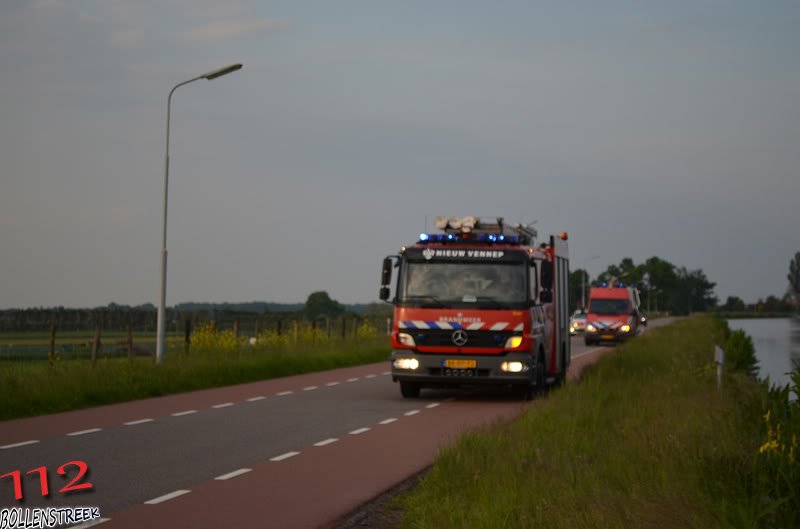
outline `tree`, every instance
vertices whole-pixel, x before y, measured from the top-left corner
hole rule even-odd
[[[570,313],[574,312],[581,304],[582,299],[585,304],[587,302],[588,290],[590,286],[588,272],[582,269],[577,269],[569,273],[569,309]],[[587,291],[583,299],[582,296],[582,290],[585,284]]]
[[[791,292],[794,294],[796,300],[800,298],[800,252],[796,252],[794,259],[790,261],[789,273],[787,277],[790,287]]]
[[[673,309],[676,313],[687,314],[693,312],[702,312],[715,307],[717,303],[717,299],[713,294],[713,290],[716,284],[709,281],[702,270],[697,270],[689,271],[685,267],[681,267],[677,272],[678,280],[674,293],[675,295]]]
[[[304,309],[305,316],[309,319],[312,320],[322,317],[335,317],[344,312],[344,307],[336,301],[331,299],[328,293],[324,291],[317,291],[310,294],[307,299]]]
[[[725,304],[720,307],[720,310],[730,312],[743,312],[746,310],[746,306],[743,300],[736,296],[729,296],[726,301]]]

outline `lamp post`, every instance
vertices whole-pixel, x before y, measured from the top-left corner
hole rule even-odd
[[[601,257],[598,255],[594,255],[585,260],[583,266],[583,286],[581,294],[582,294],[581,299],[581,307],[585,312],[586,306],[585,302],[586,282],[586,278],[587,272],[586,268],[589,262]]]
[[[187,84],[201,79],[212,80],[241,69],[243,64],[237,63],[204,74],[175,85],[169,93],[167,105],[166,128],[166,140],[164,174],[162,241],[160,277],[160,295],[157,318],[156,364],[161,363],[166,349],[165,344],[165,325],[166,284],[167,264],[167,213],[169,169],[169,142],[171,98],[176,89]]]

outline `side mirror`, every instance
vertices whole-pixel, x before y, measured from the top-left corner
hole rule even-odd
[[[541,304],[542,303],[551,303],[553,300],[552,290],[544,290],[542,291],[541,291],[539,296]]]
[[[553,263],[548,261],[543,261],[541,264],[541,288],[547,290],[552,289],[554,278],[554,274]]]
[[[381,279],[381,285],[386,286],[391,283],[392,269],[392,260],[388,257],[383,260]]]
[[[379,296],[382,301],[387,301],[389,297],[390,293],[390,291],[389,287],[385,286],[384,286],[380,288]]]

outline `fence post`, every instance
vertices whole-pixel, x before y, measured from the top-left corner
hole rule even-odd
[[[187,355],[190,351],[191,343],[192,321],[190,319],[186,319],[184,329],[184,351]]]
[[[98,351],[100,346],[100,325],[96,323],[95,328],[94,337],[92,349],[91,358],[92,367],[94,367],[96,363]]]
[[[127,337],[127,343],[128,357],[129,361],[133,362],[133,344],[132,329],[130,324],[126,325]]]
[[[330,317],[326,316],[326,333],[328,338],[332,337],[331,336],[331,324]]]
[[[282,319],[278,319],[277,322],[277,334],[278,336],[282,336]]]
[[[342,341],[346,341],[346,319],[347,318],[343,317],[342,318],[341,335]]]
[[[257,341],[260,331],[260,321],[256,319],[255,324],[254,334],[256,338]]]
[[[724,360],[724,350],[720,347],[715,345],[715,361],[716,365],[717,385],[718,389],[722,387],[722,383]]]
[[[233,330],[234,338],[238,338],[238,328],[239,324],[238,320],[234,320],[233,323]]]
[[[50,366],[52,366],[54,362],[55,348],[55,343],[56,329],[55,324],[51,324],[50,329],[50,339],[48,357],[48,361]]]
[[[292,321],[293,325],[293,334],[294,344],[297,344],[298,340],[298,322],[295,320]]]

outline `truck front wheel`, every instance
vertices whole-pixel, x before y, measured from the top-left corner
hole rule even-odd
[[[421,388],[421,384],[414,382],[399,382],[400,386],[401,394],[404,398],[418,398],[420,394]]]

